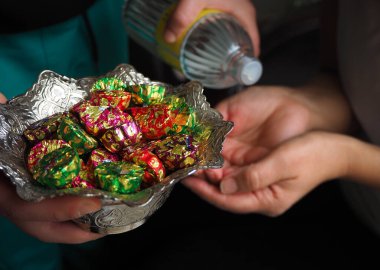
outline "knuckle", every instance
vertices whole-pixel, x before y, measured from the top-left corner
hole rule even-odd
[[[184,29],[189,25],[191,24],[192,20],[191,16],[181,13],[177,14],[175,14],[173,18],[173,23],[176,27],[178,29]]]

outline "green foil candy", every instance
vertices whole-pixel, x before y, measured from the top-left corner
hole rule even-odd
[[[128,194],[136,192],[139,188],[144,174],[144,169],[138,165],[128,162],[118,161],[120,162],[115,162],[105,163],[98,165],[95,169],[94,173],[100,187],[104,190],[124,194]]]
[[[122,80],[115,78],[104,78],[97,80],[94,84],[91,89],[91,91],[99,91],[97,90],[105,91],[124,90],[126,89],[126,85],[124,84]]]
[[[127,90],[132,93],[132,99],[135,104],[140,104],[148,105],[157,104],[161,103],[164,98],[166,90],[165,86],[159,85],[140,84],[138,85],[132,85],[127,87]]]
[[[74,177],[78,176],[81,166],[80,158],[78,154],[73,148],[69,147],[63,147],[52,152],[44,156],[40,161],[36,167],[33,172],[33,177],[41,184],[53,188],[62,188],[71,183]]]
[[[65,116],[62,120],[60,125],[58,129],[58,138],[59,138],[67,142],[74,148],[75,148],[79,155],[82,155],[90,152],[98,147],[98,142],[93,138],[77,123],[70,118]]]

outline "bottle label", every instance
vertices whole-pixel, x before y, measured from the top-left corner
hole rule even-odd
[[[173,4],[163,12],[163,14],[158,23],[156,30],[156,39],[158,43],[158,53],[160,57],[170,65],[181,71],[180,59],[179,59],[183,41],[186,37],[188,32],[191,30],[195,23],[207,15],[216,13],[220,13],[221,11],[213,9],[206,9],[200,12],[197,17],[183,32],[177,39],[174,43],[169,43],[165,42],[163,36],[166,25],[177,4]]]

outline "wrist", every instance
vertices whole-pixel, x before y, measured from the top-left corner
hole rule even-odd
[[[333,132],[347,132],[351,126],[352,116],[349,104],[344,95],[342,94],[338,80],[332,76],[324,74],[320,74],[305,86],[299,87],[293,92],[294,96],[308,108],[310,115],[309,130],[323,130]]]
[[[360,140],[352,137],[349,137],[352,141],[347,149],[348,149],[348,164],[347,173],[346,177],[351,180],[359,183],[366,184],[377,187],[380,187],[380,148],[377,146]]]

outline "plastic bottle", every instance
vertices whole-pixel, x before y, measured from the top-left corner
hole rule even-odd
[[[203,10],[198,17],[175,43],[169,44],[163,40],[163,33],[167,22],[177,3],[177,0],[127,0],[123,12],[126,30],[132,39],[152,53],[159,56],[166,62],[183,73],[189,80],[198,80],[206,87],[214,89],[222,89],[244,85],[251,85],[258,81],[262,73],[262,66],[259,60],[253,56],[253,48],[250,37],[240,25],[235,18],[228,14],[215,10]]]

